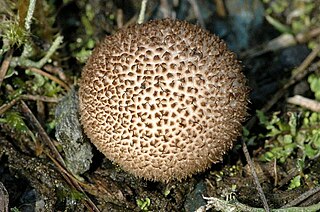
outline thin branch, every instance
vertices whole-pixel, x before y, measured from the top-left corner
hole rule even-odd
[[[33,15],[35,9],[36,1],[37,0],[29,0],[29,5],[27,13],[25,20],[25,27],[26,31],[28,31],[29,33],[31,26],[30,28],[31,24]]]
[[[216,8],[217,14],[218,16],[222,17],[226,17],[227,14],[225,6],[223,0],[214,0],[215,4],[217,9]]]
[[[309,197],[301,203],[300,202],[299,206],[303,207],[319,202],[320,198],[320,192],[317,192],[315,193],[311,196]]]
[[[27,42],[24,46],[24,49],[22,54],[20,57],[16,57],[12,58],[12,60],[10,66],[14,67],[17,66],[24,66],[28,67],[30,66],[38,68],[42,68],[42,67],[51,57],[54,53],[59,47],[63,40],[63,36],[59,35],[58,35],[56,39],[53,42],[50,48],[47,52],[43,58],[36,62],[29,59],[28,58],[30,54],[32,51],[32,47]]]
[[[67,79],[68,79],[66,75],[61,67],[54,66],[50,64],[48,64],[44,66],[43,69],[47,72],[54,75],[58,75],[59,79],[64,80],[62,81],[67,81]]]
[[[256,173],[253,161],[252,161],[250,156],[246,145],[244,141],[242,139],[242,144],[243,150],[246,160],[247,161],[254,179],[254,181],[256,185],[257,190],[261,200],[262,200],[263,206],[265,210],[265,211],[269,212],[270,210],[268,205],[267,200],[263,191]]]
[[[21,96],[18,97],[12,100],[8,103],[1,105],[0,110],[0,115],[4,114],[4,113],[14,105],[20,100],[21,100]]]
[[[27,32],[30,32],[31,27],[32,19],[36,4],[36,0],[29,0],[29,4],[27,14],[25,18],[25,28]],[[22,55],[21,53],[21,58],[27,58],[31,53],[32,52],[32,48],[29,42],[26,42],[24,45]]]
[[[4,104],[0,106],[0,115],[4,114],[5,112],[13,106],[20,100],[26,100],[41,101],[45,102],[56,103],[60,101],[60,99],[59,98],[55,98],[43,96],[35,95],[24,94],[12,100],[8,103]]]
[[[47,63],[47,62],[58,48],[63,41],[63,36],[59,35],[58,35],[52,44],[50,48],[46,54],[41,60],[37,62],[36,67],[40,68]]]
[[[53,157],[45,151],[46,155],[51,159],[61,172],[60,172],[68,184],[72,186],[79,191],[86,197],[84,203],[88,209],[92,209],[95,211],[99,212],[99,210],[95,204],[92,201],[86,194],[82,188],[78,183],[78,180],[71,174],[67,171],[65,163],[62,157],[55,146],[50,138],[40,124],[32,112],[22,99],[20,106],[20,108],[24,116],[29,120],[31,125],[35,131],[36,131],[39,136],[39,138],[42,142],[43,143],[47,145],[53,153],[55,157]]]
[[[278,185],[277,189],[279,189],[281,188],[289,182],[293,177],[297,176],[300,172],[296,166],[288,171],[286,176],[278,183]],[[305,198],[310,198],[305,201],[303,200],[304,202],[300,205],[307,205],[309,204],[305,204],[309,201],[307,200],[313,201],[311,200],[314,196],[316,199],[316,194],[319,194],[320,192],[314,192],[313,194]],[[316,156],[316,157],[312,159],[314,160],[307,163],[305,169],[309,169],[310,167],[314,166],[314,161],[317,161],[318,156]],[[306,193],[305,191],[305,195],[308,194],[308,190]],[[298,197],[297,199],[301,198],[302,197]],[[311,192],[313,191],[311,190],[309,191]],[[291,204],[290,206],[292,206]]]
[[[9,195],[5,187],[0,180],[0,211],[7,212],[9,212]]]
[[[320,66],[320,61],[317,62],[313,64],[309,66],[311,67],[304,69],[300,68],[303,66],[299,66],[298,71],[295,71],[294,73],[286,84],[274,94],[270,101],[268,101],[265,105],[261,110],[261,111],[266,112],[271,109],[274,104],[278,102],[281,97],[286,93],[286,91],[288,88],[296,83],[301,80],[309,74],[316,71]],[[255,115],[247,122],[246,127],[247,129],[251,129],[254,125],[256,123],[257,119],[256,115]]]
[[[292,34],[285,33],[269,41],[268,43],[257,46],[258,47],[251,48],[245,51],[240,54],[240,58],[253,58],[264,54],[268,52],[273,51],[273,52],[278,50],[292,46],[297,44],[297,42],[295,38]]]
[[[148,0],[142,0],[141,5],[141,7],[137,23],[140,24],[142,24],[144,22],[146,9]]]
[[[296,38],[299,43],[303,43],[307,42],[311,39],[315,37],[320,35],[320,27],[316,28],[315,28],[309,31],[309,30],[306,32],[297,34],[296,37]]]
[[[316,193],[318,193],[320,191],[320,187],[315,187],[317,188],[314,188],[304,193],[295,199],[283,206],[280,208],[286,208],[294,206],[299,204],[308,198]]]
[[[21,101],[20,108],[22,112],[22,113],[30,122],[34,129],[38,134],[39,139],[45,144],[48,145],[51,150],[54,154],[58,161],[65,166],[65,163],[62,157],[50,138],[45,131],[32,112],[27,105],[22,99]]]
[[[277,166],[277,161],[275,158],[274,160],[273,166],[274,170],[274,186],[276,187],[278,183],[278,179]]]
[[[39,138],[42,142],[43,143],[49,146],[50,150],[52,151],[55,156],[56,157],[50,157],[50,158],[56,165],[59,164],[60,170],[66,170],[65,167],[66,167],[65,162],[50,138],[40,124],[34,115],[24,101],[21,101],[20,107],[22,112],[24,116],[28,118],[35,131],[39,134]],[[77,190],[81,192],[87,197],[85,203],[86,207],[89,209],[94,208],[95,211],[99,212],[99,210],[91,200],[90,197],[89,199],[79,184],[75,181],[73,177],[70,177],[68,172],[67,171],[65,172],[61,172],[63,177],[64,177],[69,184],[74,186]],[[46,155],[49,156],[49,154]]]
[[[13,49],[11,48],[5,55],[5,57],[2,63],[0,70],[0,87],[4,79],[10,64],[11,58],[12,60]]]
[[[229,201],[221,200],[217,198],[213,197],[203,197],[203,199],[207,200],[207,204],[204,206],[202,206],[195,211],[198,212],[204,212],[212,208],[218,211],[227,212],[231,211],[236,212],[244,212],[242,211],[251,212],[264,212],[265,210],[266,209],[252,207],[241,203],[235,199],[236,200]],[[319,211],[320,209],[320,203],[304,207],[293,207],[287,208],[273,209],[270,211],[275,212],[300,212]]]
[[[54,76],[49,74],[48,73],[43,71],[40,69],[33,67],[29,67],[29,68],[31,71],[39,74],[46,77],[55,82],[61,86],[66,90],[69,91],[70,89],[70,87],[65,83],[61,80]]]
[[[60,100],[60,98],[51,97],[36,95],[23,94],[25,95],[21,95],[21,99],[26,100],[40,101],[45,102],[54,103],[58,103]]]
[[[202,16],[200,9],[198,5],[198,2],[194,0],[189,0],[189,2],[191,5],[195,15],[196,16],[198,21],[199,21],[200,26],[204,28],[205,27],[205,23]]]
[[[116,16],[116,20],[118,30],[119,29],[123,27],[124,23],[124,16],[123,11],[120,7],[120,9],[117,9]]]
[[[318,58],[318,55],[320,51],[320,44],[318,44],[312,51],[304,60],[297,69],[295,69],[292,73],[293,77],[298,75],[300,73],[304,71],[312,62],[317,56]]]
[[[295,96],[288,98],[287,101],[288,103],[300,106],[312,111],[316,112],[320,112],[320,102],[319,102],[315,100],[304,97],[299,95],[295,95]]]
[[[247,51],[243,52],[240,54],[240,58],[248,57],[251,58],[256,57],[271,51],[275,51],[295,45],[297,45],[297,43],[306,43],[312,39],[313,38],[319,36],[320,32],[320,27],[318,27],[306,32],[300,33],[296,35],[288,34],[290,33],[285,33],[271,40],[267,43],[263,44],[247,50]]]
[[[160,4],[159,8],[162,13],[164,18],[168,18],[172,17],[172,13],[171,4],[170,6],[168,0],[160,0]]]
[[[46,152],[45,152],[46,154],[57,167],[61,174],[68,184],[80,192],[86,197],[83,201],[84,201],[84,203],[88,209],[93,209],[93,211],[100,212],[100,211],[98,208],[90,198],[85,192],[81,186],[88,186],[80,181],[70,173],[67,170],[64,166],[59,163],[59,161],[58,161],[49,154]]]
[[[304,70],[306,70],[306,69],[317,56],[320,51],[320,45],[317,46],[317,47],[313,49],[313,50],[307,57],[300,65],[297,69],[292,72],[292,75],[288,82],[284,85],[282,89],[277,92],[271,99],[261,110],[261,111],[265,112],[269,110],[275,103],[279,101],[279,100],[284,94],[287,89],[308,74],[308,72]],[[315,64],[320,65],[320,61]]]

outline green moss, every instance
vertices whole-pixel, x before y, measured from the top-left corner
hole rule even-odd
[[[291,180],[288,188],[290,189],[290,190],[301,186],[301,176],[299,175],[297,176],[296,176]]]
[[[5,113],[5,118],[1,119],[0,122],[8,124],[10,127],[20,132],[21,133],[27,134],[29,131],[29,130],[20,114],[20,113],[13,111],[9,111]]]
[[[151,202],[152,201],[148,198],[144,198],[146,199],[137,199],[136,202],[139,208],[143,211],[148,211],[148,207],[150,206]]]
[[[260,137],[266,136],[269,140],[266,140],[265,146],[266,152],[259,157],[263,161],[272,161],[275,159],[281,163],[285,162],[287,158],[297,153],[298,149],[303,153],[300,157],[303,161],[307,158],[312,159],[320,154],[320,113],[312,112],[305,112],[303,113],[289,113],[288,116],[290,117],[283,117],[278,113],[274,113],[271,119],[261,124],[269,131],[264,135],[260,135]]]
[[[266,20],[279,31],[282,33],[290,33],[296,35],[299,33],[305,33],[315,28],[319,27],[320,17],[320,11],[318,3],[314,1],[308,0],[304,1],[296,0],[289,1],[275,0],[263,0],[266,5]]]
[[[310,85],[311,90],[313,91],[315,95],[315,99],[319,101],[320,101],[320,76],[316,74],[312,74],[308,77],[308,81]]]
[[[19,47],[26,43],[28,39],[29,34],[24,28],[20,26],[18,21],[6,20],[7,21],[2,21],[0,24],[0,31],[2,32],[0,35],[1,38],[8,41],[10,47],[15,46]]]

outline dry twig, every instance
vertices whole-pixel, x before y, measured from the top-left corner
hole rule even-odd
[[[271,108],[275,103],[279,101],[279,100],[285,93],[288,88],[305,77],[306,75],[310,73],[307,69],[307,68],[311,63],[317,56],[320,51],[320,45],[317,46],[317,47],[313,49],[313,50],[307,57],[300,65],[297,69],[292,72],[292,75],[288,82],[275,94],[273,96],[269,102],[260,110],[263,112],[265,112],[271,109]],[[318,67],[320,66],[320,62],[317,62],[316,65]],[[314,72],[316,70],[315,68]]]
[[[0,70],[0,87],[2,83],[9,67],[12,57],[13,51],[13,49],[10,49],[5,55],[5,57],[2,63]]]
[[[124,23],[124,16],[123,11],[120,7],[118,10],[117,8],[116,14],[116,18],[117,28],[119,29],[123,27]]]
[[[288,98],[287,101],[288,103],[300,106],[315,112],[320,112],[320,102],[319,102],[315,100],[304,97],[299,95],[295,95],[295,96]]]
[[[251,58],[256,57],[271,51],[275,51],[292,46],[297,45],[297,43],[306,43],[312,39],[313,38],[320,35],[320,27],[311,30],[307,32],[297,34],[296,36],[291,34],[283,34],[269,41],[268,43],[260,45],[254,48],[249,49],[241,54],[240,57],[242,58],[246,57],[250,57]]]
[[[217,9],[216,8],[217,14],[218,16],[223,18],[226,17],[227,14],[225,6],[223,0],[214,0],[215,4]]]
[[[45,71],[49,73],[54,75],[58,75],[59,79],[64,80],[62,81],[67,81],[67,77],[62,68],[60,67],[54,66],[50,64],[46,64],[43,68]]]
[[[202,206],[195,211],[198,212],[204,212],[212,208],[218,210],[218,211],[227,212],[231,211],[236,212],[244,212],[242,211],[251,212],[263,212],[266,210],[262,208],[256,208],[243,204],[239,202],[235,199],[231,201],[220,200],[220,199],[213,197],[202,197],[207,201],[207,205],[203,206]],[[315,212],[320,210],[320,203],[304,207],[295,207],[285,208],[275,209],[271,209],[272,212]]]
[[[255,168],[250,156],[246,145],[244,141],[242,139],[242,146],[245,157],[247,162],[249,166],[256,185],[257,190],[261,200],[262,200],[263,206],[265,210],[265,211],[269,212],[270,210],[268,205],[267,200],[263,191],[256,173]]]
[[[85,195],[86,199],[86,200],[85,204],[88,209],[92,209],[93,207],[93,211],[97,211],[98,212],[99,210],[95,205],[85,193],[81,186],[78,184],[78,180],[76,180],[74,176],[67,171],[64,160],[58,151],[50,138],[40,124],[34,115],[22,99],[20,106],[22,113],[30,122],[30,123],[36,132],[37,131],[39,138],[44,144],[48,145],[50,149],[53,153],[55,157],[50,157],[52,156],[47,153],[46,154],[55,164],[61,172],[60,172],[64,178],[68,183],[70,185],[77,189],[77,190]]]
[[[68,184],[83,194],[84,194],[85,198],[83,201],[83,202],[88,209],[92,209],[89,211],[94,211],[98,212],[100,211],[96,205],[93,202],[86,194],[85,192],[82,187],[87,187],[89,186],[81,182],[70,173],[68,171],[65,167],[66,166],[61,165],[58,161],[49,154],[46,152],[45,152],[46,154],[56,166],[60,172],[61,174]],[[81,184],[82,186],[81,188]]]
[[[9,195],[5,187],[0,180],[0,211],[4,212],[8,212],[9,210]]]
[[[59,100],[58,98],[54,98],[43,96],[37,96],[25,94],[26,95],[22,95],[12,100],[8,103],[4,104],[0,107],[0,115],[4,114],[5,112],[13,106],[20,100],[28,100],[39,101],[55,103],[59,102]]]
[[[304,193],[297,198],[295,199],[283,206],[280,208],[286,208],[298,205],[299,204],[316,193],[320,191],[320,187],[316,187],[316,188],[310,190]]]
[[[296,37],[297,41],[300,43],[305,43],[312,39],[313,38],[320,35],[320,27],[318,27],[306,32],[297,34]]]
[[[142,24],[144,22],[146,9],[148,0],[142,0],[141,5],[141,7],[137,23],[140,24]]]
[[[308,74],[316,70],[320,67],[320,62],[318,62],[314,64],[308,69],[307,68],[310,64],[315,58],[319,52],[320,50],[320,45],[318,45],[309,55],[303,62],[292,74],[292,75],[287,84],[284,85],[283,88],[278,91],[273,97],[261,110],[261,111],[265,112],[271,109],[271,108],[285,93],[287,89],[298,81],[302,79]],[[244,142],[242,142],[243,146],[243,150],[245,154],[247,162],[251,168],[260,197],[264,203],[264,207],[266,211],[270,209],[266,208],[267,204],[264,194],[262,193],[262,189],[260,185],[254,169],[252,163],[249,153],[247,153],[247,148]],[[251,119],[247,124],[247,128],[249,129],[253,126],[257,119],[257,117],[255,116],[251,118]],[[281,181],[279,184],[283,184]]]
[[[51,140],[50,138],[45,131],[36,118],[25,102],[22,99],[21,101],[20,108],[22,113],[30,122],[30,123],[34,129],[35,130],[36,130],[39,136],[39,138],[42,142],[43,143],[49,146],[49,147],[54,154],[57,159],[61,164],[65,165],[65,163],[62,157]]]
[[[40,69],[33,67],[32,67],[27,68],[31,70],[31,71],[39,74],[46,77],[55,82],[61,86],[67,91],[71,90],[70,89],[70,87],[65,83],[61,80],[56,77],[51,75],[46,72],[45,72]]]
[[[170,6],[168,0],[160,0],[160,5],[159,7],[161,8],[159,8],[162,13],[164,18],[168,18],[172,17],[172,11],[171,4]]]
[[[320,61],[319,61],[309,66],[311,67],[307,68],[307,64],[303,62],[297,69],[298,70],[294,71],[291,77],[285,85],[275,93],[271,99],[265,105],[261,110],[262,112],[266,112],[271,109],[274,104],[278,102],[280,98],[282,98],[288,88],[296,83],[301,80],[309,74],[317,70],[320,66]],[[251,129],[254,125],[256,123],[257,119],[256,115],[255,115],[248,121],[246,125],[247,129]],[[315,55],[313,50],[305,60],[310,61],[310,55],[312,56]],[[320,49],[320,44],[317,49],[316,49],[318,53]]]
[[[204,28],[205,27],[205,23],[200,11],[200,9],[198,5],[198,2],[194,0],[189,0],[189,2],[191,5],[195,15],[196,16],[198,21],[199,21],[200,26]]]
[[[314,204],[320,202],[320,191],[317,192],[312,194],[313,195],[309,197],[301,203],[300,202],[299,206],[303,207]]]

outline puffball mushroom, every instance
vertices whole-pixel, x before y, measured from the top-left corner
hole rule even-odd
[[[245,78],[241,70],[241,65],[236,59],[235,54],[228,50],[225,43],[216,36],[199,27],[183,21],[166,19],[151,21],[147,23],[134,25],[120,30],[113,35],[107,37],[96,47],[83,70],[79,92],[81,121],[85,132],[95,146],[109,159],[127,171],[138,177],[156,181],[167,182],[174,179],[181,180],[195,173],[203,171],[215,163],[221,161],[225,153],[232,147],[234,142],[241,132],[241,123],[246,115],[248,91]]]

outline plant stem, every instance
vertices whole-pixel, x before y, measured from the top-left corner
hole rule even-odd
[[[141,24],[144,22],[146,8],[147,2],[149,0],[142,0],[141,5],[140,14],[139,12],[138,22],[136,23]]]

